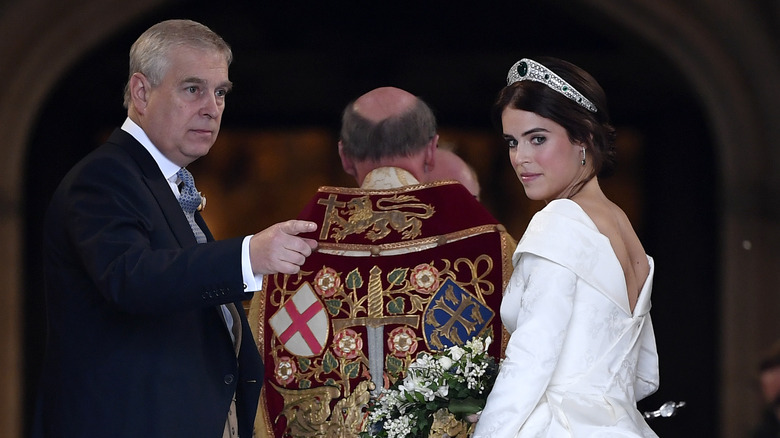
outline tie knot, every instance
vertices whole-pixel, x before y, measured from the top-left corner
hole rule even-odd
[[[181,168],[176,174],[182,184],[183,183],[186,187],[194,187],[194,179],[191,173],[185,168]]]
[[[183,186],[180,191],[179,203],[184,211],[188,213],[194,213],[201,203],[201,194],[195,189],[194,179],[191,173],[185,168],[181,168],[176,174],[183,184]]]

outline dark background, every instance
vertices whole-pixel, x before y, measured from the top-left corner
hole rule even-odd
[[[323,185],[343,182],[335,148],[341,112],[348,101],[377,86],[394,85],[419,95],[434,108],[442,128],[496,135],[495,147],[477,151],[485,164],[480,169],[484,203],[518,238],[523,229],[517,206],[528,204],[512,175],[505,150],[489,120],[489,109],[498,90],[504,85],[507,69],[519,58],[550,54],[576,63],[597,78],[607,93],[611,116],[620,133],[629,133],[640,148],[630,175],[638,190],[630,201],[639,204],[639,216],[632,219],[647,251],[656,261],[652,311],[661,363],[661,389],[639,406],[653,410],[666,400],[685,400],[688,405],[676,418],[656,420],[650,424],[663,437],[715,436],[718,405],[717,362],[719,293],[715,276],[717,263],[716,152],[702,108],[682,75],[656,50],[598,13],[562,0],[484,2],[475,7],[455,7],[452,2],[231,2],[179,1],[144,17],[87,53],[56,85],[39,113],[27,160],[27,231],[25,325],[26,412],[31,412],[45,335],[40,235],[42,217],[49,197],[64,173],[125,119],[121,95],[127,76],[127,54],[132,41],[154,22],[169,18],[190,18],[210,26],[232,46],[235,59],[229,72],[234,85],[223,120],[223,132],[316,129],[333,133],[332,159],[312,164],[325,167]],[[256,231],[276,221],[262,215],[253,219]],[[285,175],[271,191],[295,184],[295,175]],[[306,156],[307,144],[290,145]],[[290,217],[303,205],[289,205]],[[274,150],[280,157],[290,151]],[[197,164],[207,166],[208,156]]]

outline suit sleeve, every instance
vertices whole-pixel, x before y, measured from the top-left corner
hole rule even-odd
[[[241,238],[190,246],[183,248],[173,232],[174,221],[187,219],[164,214],[160,199],[176,203],[173,193],[156,195],[131,160],[104,159],[92,160],[71,173],[55,195],[47,223],[51,239],[64,241],[49,247],[65,248],[60,255],[64,269],[84,269],[93,285],[67,285],[71,287],[96,287],[107,301],[122,311],[130,313],[153,314],[211,306],[245,299],[241,268]],[[70,254],[76,254],[77,260],[68,260]]]
[[[542,398],[555,370],[573,311],[574,294],[577,278],[573,272],[554,262],[530,253],[523,253],[516,267],[502,305],[502,319],[510,326],[515,325],[516,329],[510,337],[506,351],[496,382],[490,393],[474,434],[475,438],[489,437],[493,438],[514,437]]]

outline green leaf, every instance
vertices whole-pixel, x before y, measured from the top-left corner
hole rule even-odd
[[[341,309],[343,304],[342,300],[334,299],[330,299],[332,300],[325,300],[326,306],[328,311],[331,315],[336,316],[338,315]]]
[[[353,290],[358,289],[363,286],[363,280],[360,274],[358,269],[356,268],[348,274],[346,278],[345,283],[348,288]]]
[[[344,367],[344,373],[349,379],[355,378],[359,375],[360,367],[360,363],[357,361],[349,363],[347,363]]]
[[[337,360],[329,350],[323,357],[323,370],[325,373],[329,373],[336,369],[339,365]]]
[[[408,271],[408,268],[397,268],[388,274],[388,280],[390,284],[395,285],[401,285],[405,281],[406,275]]]
[[[469,398],[461,400],[450,400],[448,408],[450,412],[456,415],[462,415],[473,414],[481,410],[484,406],[484,402],[476,399],[470,396]]]
[[[398,376],[404,371],[404,364],[402,360],[392,355],[387,355],[385,365],[389,375]]]
[[[311,388],[311,381],[307,379],[306,379],[299,381],[299,389],[307,389]]]
[[[403,298],[399,297],[389,302],[387,306],[389,314],[393,314],[395,315],[404,313],[404,302]]]

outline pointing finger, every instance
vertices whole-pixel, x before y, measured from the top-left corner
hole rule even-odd
[[[296,235],[302,233],[314,232],[317,228],[317,224],[315,222],[298,220],[290,220],[283,223],[281,229],[286,233],[292,235]]]

